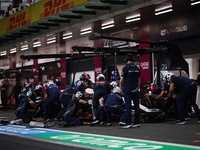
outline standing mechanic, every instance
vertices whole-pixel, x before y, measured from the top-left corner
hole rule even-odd
[[[48,86],[45,91],[44,101],[45,99],[44,106],[44,116],[45,118],[43,119],[47,120],[49,116],[48,115],[48,108],[52,103],[57,102],[58,104],[58,106],[59,112],[61,108],[59,98],[60,94],[60,90],[58,86],[54,84],[54,83],[51,79],[48,83]]]
[[[8,86],[6,85],[4,80],[2,80],[2,84],[0,88],[1,94],[1,99],[3,107],[3,111],[5,111],[7,108],[7,92],[8,94],[7,90]]]
[[[123,67],[121,75],[120,83],[120,87],[122,91],[122,84],[123,86],[123,92],[125,100],[126,114],[126,125],[121,128],[123,128],[140,127],[139,120],[140,122],[140,117],[139,98],[139,93],[138,88],[139,90],[138,84],[139,86],[140,71],[138,67],[132,62],[134,62],[134,58],[132,54],[128,53],[124,61],[128,64],[127,65]],[[133,100],[135,111],[135,121],[133,125],[131,125],[131,100]]]
[[[124,102],[123,103],[123,99],[121,95],[121,91],[120,87],[116,87],[113,89],[113,93],[109,94],[106,95],[99,99],[100,106],[105,108],[103,108],[106,114],[108,123],[107,122],[107,126],[110,126],[112,121],[111,114],[112,113],[114,113],[120,115],[120,120],[119,125],[125,125],[124,120],[125,122],[126,113],[123,107],[122,106]],[[105,102],[105,106],[104,104]]]
[[[110,84],[106,81],[105,80],[105,76],[102,74],[98,74],[97,78],[96,76],[96,81],[93,87],[94,91],[93,100],[93,122],[91,122],[91,126],[92,125],[99,123],[99,99],[104,96],[111,92],[110,88]],[[102,110],[101,117],[101,121],[103,121],[104,114]]]
[[[168,82],[170,82],[170,87],[168,96],[171,98],[175,86],[177,88],[176,92],[178,96],[178,98],[176,101],[178,112],[179,117],[179,121],[175,124],[184,124],[186,123],[185,120],[187,110],[186,105],[187,107],[187,100],[190,100],[191,102],[191,106],[193,107],[198,119],[198,123],[200,123],[200,111],[196,103],[197,87],[196,83],[190,79],[183,76],[176,76],[172,73],[171,72],[167,73],[165,77]]]

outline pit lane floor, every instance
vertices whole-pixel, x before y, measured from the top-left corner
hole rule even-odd
[[[184,125],[175,125],[175,121],[167,121],[160,123],[141,123],[141,127],[135,128],[125,129],[121,129],[119,125],[107,126],[103,126],[99,125],[95,126],[89,126],[86,122],[83,126],[69,127],[65,127],[55,126],[47,129],[51,131],[57,130],[55,131],[63,131],[76,133],[91,134],[103,136],[111,136],[117,138],[124,138],[131,139],[146,140],[151,141],[164,142],[178,144],[182,144],[186,145],[193,146],[200,149],[200,124],[197,124],[197,118],[193,117]],[[81,146],[76,146],[68,144],[67,145],[59,144],[59,142],[47,142],[44,140],[35,140],[27,137],[14,136],[11,134],[3,134],[0,132],[1,136],[0,137],[0,148],[4,150],[9,150],[13,149],[17,150],[28,149],[32,150],[33,149],[61,149],[88,149],[87,147]],[[4,111],[0,110],[0,119],[6,119],[11,120],[16,118],[14,114],[15,110],[10,110]],[[96,149],[95,147],[91,149]]]

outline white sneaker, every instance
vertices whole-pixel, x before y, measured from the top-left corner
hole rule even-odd
[[[179,121],[175,123],[178,125],[186,124],[186,122],[184,121],[180,122],[182,121]]]
[[[126,125],[121,127],[122,129],[126,129],[131,128],[131,125]]]
[[[111,123],[107,123],[106,126],[111,126],[112,124]]]
[[[138,127],[140,127],[140,124],[133,124],[131,127],[133,128]]]
[[[92,122],[91,121],[90,125],[94,125],[100,122],[98,121],[100,120],[96,120]]]
[[[100,125],[104,125],[104,122],[101,122]]]
[[[191,119],[189,118],[185,118],[185,121],[189,121]]]
[[[198,120],[198,124],[200,124],[200,120]]]
[[[126,123],[122,122],[117,123],[121,126],[124,125],[126,125]]]

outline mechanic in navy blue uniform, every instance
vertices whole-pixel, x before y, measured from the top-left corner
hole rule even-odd
[[[23,90],[19,96],[18,100],[19,102],[20,103],[23,99],[23,97],[24,99],[28,91],[34,92],[34,88],[32,88],[32,84],[30,83],[25,83],[24,87],[25,85],[25,90]]]
[[[79,120],[79,115],[78,117],[77,113],[80,109],[80,104],[84,104],[86,105],[89,103],[86,101],[86,97],[83,91],[78,91],[76,94],[74,99],[72,99],[72,100],[67,107],[65,111],[63,117],[64,122],[65,120],[65,126],[74,126],[79,125],[80,121]]]
[[[16,117],[22,119],[23,122],[25,123],[29,123],[32,119],[32,113],[28,110],[33,109],[35,109],[37,106],[34,101],[34,100],[36,96],[34,92],[30,91],[29,92],[28,90],[27,95],[19,104],[17,108],[15,113]]]
[[[73,97],[73,95],[77,93],[78,91],[82,91],[84,92],[86,88],[87,85],[86,84],[84,81],[78,80],[76,83],[76,87],[75,85],[71,85],[62,92],[60,96],[60,100],[62,109],[60,113],[63,114],[63,110],[64,112],[65,110],[71,101]]]
[[[6,85],[4,80],[2,80],[2,84],[0,88],[1,94],[1,99],[3,107],[3,111],[5,111],[7,108],[7,98],[8,94],[7,96],[8,91],[7,93],[8,85]]]
[[[60,102],[62,106],[63,107],[67,107],[67,106],[70,102],[73,94],[76,94],[78,91],[79,90],[78,87],[73,84],[74,85],[71,85],[68,87],[61,93],[60,98]]]
[[[37,85],[35,88],[34,92],[35,92],[38,97],[40,97],[44,98],[44,93],[43,86],[41,85]]]
[[[93,100],[93,122],[91,122],[91,126],[92,125],[99,123],[99,99],[104,96],[110,93],[111,93],[110,84],[106,81],[105,80],[105,76],[102,74],[98,74],[96,78],[97,79],[93,87],[94,91]],[[104,115],[103,110],[101,113],[101,120],[103,123]]]
[[[169,72],[168,74],[167,72],[166,78],[169,82],[170,81],[169,98],[172,97],[172,94],[175,86],[177,88],[176,93],[178,95],[178,99],[176,101],[178,112],[179,118],[179,122],[178,120],[177,124],[184,124],[186,123],[185,120],[187,110],[186,106],[187,104],[187,100],[190,100],[191,104],[191,105],[194,109],[195,112],[198,119],[198,123],[200,123],[200,111],[196,103],[197,87],[196,83],[192,80],[183,76],[175,76],[173,73]]]
[[[112,113],[119,115],[120,115],[120,118],[119,125],[125,125],[126,113],[123,107],[123,103],[124,103],[123,99],[121,95],[121,91],[120,87],[116,87],[113,89],[113,93],[109,94],[106,95],[99,99],[100,106],[105,108],[103,108],[106,114],[107,118],[107,123],[108,121],[107,125],[110,126],[112,121],[111,114]]]
[[[60,112],[61,108],[60,102],[59,100],[60,94],[60,90],[58,86],[54,84],[54,83],[51,79],[48,83],[48,86],[45,91],[44,101],[45,99],[44,106],[44,115],[45,119],[44,117],[45,120],[49,119],[48,116],[48,108],[52,103],[57,102],[58,106],[58,109]]]
[[[91,80],[89,79],[91,78],[89,74],[84,73],[82,74],[81,75],[79,79],[83,81],[87,84],[87,88],[92,88],[93,86],[93,84]]]
[[[123,67],[121,75],[120,83],[120,87],[121,89],[123,92],[125,100],[126,114],[126,125],[121,128],[141,127],[140,126],[140,117],[139,98],[139,86],[140,71],[138,67],[133,63],[134,61],[133,55],[129,53],[126,57],[124,61],[128,64],[127,65]],[[133,125],[131,125],[131,100],[133,100],[135,111],[135,121]],[[123,86],[123,90],[122,90],[122,86]]]

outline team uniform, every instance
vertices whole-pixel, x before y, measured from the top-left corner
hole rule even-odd
[[[52,84],[48,86],[45,91],[45,96],[47,93],[48,97],[47,99],[44,103],[44,116],[46,121],[48,118],[48,108],[52,103],[57,102],[58,104],[59,109],[58,107],[59,111],[61,107],[60,104],[59,98],[60,94],[60,90],[58,86],[53,84]]]
[[[96,81],[93,87],[94,91],[93,100],[93,120],[95,121],[99,119],[98,113],[99,103],[99,99],[104,96],[111,92],[110,89],[110,84],[106,81]],[[103,118],[103,113],[102,116]]]
[[[30,122],[32,119],[32,113],[28,111],[28,110],[32,108],[32,106],[28,103],[32,100],[28,97],[25,97],[19,104],[17,108],[15,113],[16,117],[22,119],[23,122],[26,123]]]
[[[7,90],[8,86],[4,84],[0,87],[4,89],[3,91],[2,89],[0,95],[1,93],[1,97],[3,108],[3,110],[6,110],[7,108],[7,94],[8,94]]]
[[[178,112],[180,122],[186,121],[185,120],[187,108],[186,110],[187,99],[191,101],[191,106],[193,107],[199,121],[200,119],[200,111],[196,103],[197,86],[195,82],[185,77],[181,76],[172,76],[170,81],[172,82],[170,83],[174,83],[174,85],[176,88],[177,89],[176,92],[178,95],[178,99],[176,101]]]
[[[76,94],[78,91],[78,87],[74,86],[72,86],[74,87],[70,86],[67,88],[61,93],[60,98],[60,100],[59,98],[61,105],[64,107],[68,107],[66,106],[70,103],[72,95],[72,94]]]
[[[32,88],[28,88],[23,91],[21,93],[18,98],[19,103],[25,98],[28,91],[34,92],[33,91],[35,90]]]
[[[79,100],[81,99],[76,98],[72,100],[69,104],[65,111],[64,116],[63,114],[64,119],[63,119],[66,123],[67,126],[74,126],[78,124],[79,116],[78,118],[77,113],[79,109]]]
[[[65,122],[66,126],[72,126],[79,125],[79,115],[78,117],[77,113],[80,108],[82,102],[83,105],[83,103],[86,104],[87,102],[85,100],[85,95],[82,91],[78,91],[76,94],[76,97],[72,100],[71,101],[67,107],[63,115],[63,119]]]
[[[140,116],[139,99],[139,93],[138,88],[139,90],[138,84],[140,75],[140,71],[138,67],[133,63],[129,63],[124,67],[123,67],[122,71],[121,76],[124,77],[123,92],[125,100],[126,112],[126,125],[130,125],[131,123],[131,101],[132,99],[134,103],[135,113],[135,120],[134,124],[139,124]]]
[[[104,102],[105,100],[104,110],[106,114],[107,118],[108,124],[112,122],[111,113],[114,113],[120,115],[120,122],[124,122],[125,121],[126,113],[123,107],[122,108],[123,100],[123,99],[121,95],[116,93],[111,93],[113,94],[108,94],[104,96],[103,95]]]

